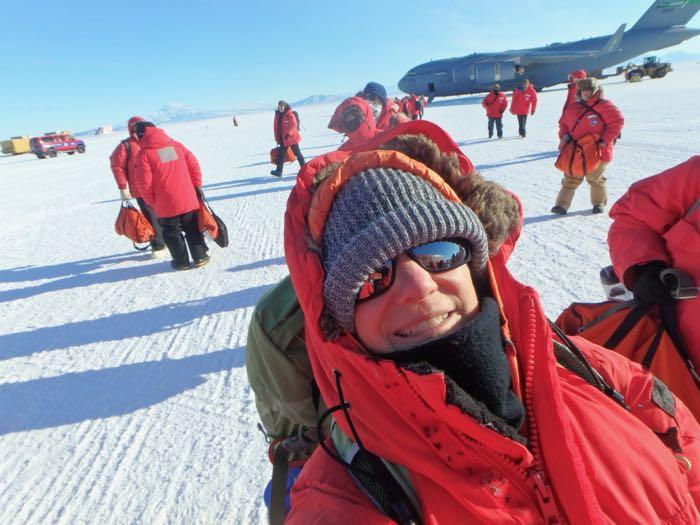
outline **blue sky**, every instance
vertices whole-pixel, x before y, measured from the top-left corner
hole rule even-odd
[[[631,26],[651,4],[651,0],[591,0],[580,2],[532,0],[484,2],[454,0],[449,2],[385,1],[324,2],[320,1],[273,2],[264,0],[239,2],[191,1],[112,2],[102,1],[47,2],[40,0],[30,3],[6,2],[0,13],[0,53],[3,73],[0,85],[0,138],[18,134],[36,134],[55,129],[83,130],[107,123],[120,123],[132,115],[153,113],[171,101],[202,109],[226,109],[254,102],[269,103],[271,108],[280,97],[292,101],[314,94],[343,93],[359,89],[370,79],[392,86],[412,66],[430,59],[464,55],[476,51],[491,51],[536,46],[612,33],[623,21]],[[700,54],[700,36],[672,49]],[[688,26],[700,27],[700,14]]]

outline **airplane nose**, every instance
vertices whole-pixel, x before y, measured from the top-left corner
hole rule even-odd
[[[408,93],[407,88],[406,90],[407,86],[406,76],[405,75],[399,80],[398,85],[399,88],[402,92],[407,93]]]

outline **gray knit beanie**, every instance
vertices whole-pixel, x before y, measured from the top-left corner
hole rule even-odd
[[[345,183],[334,200],[323,231],[323,264],[326,274],[323,293],[326,306],[343,329],[352,332],[354,328],[354,309],[357,293],[368,276],[385,261],[399,255],[409,248],[444,238],[462,238],[468,240],[472,248],[471,270],[478,276],[484,271],[488,257],[488,241],[484,228],[474,212],[463,204],[450,201],[430,183],[415,175],[394,168],[370,168],[356,174]]]

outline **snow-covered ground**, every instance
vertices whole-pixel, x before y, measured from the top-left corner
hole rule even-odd
[[[204,174],[204,188],[214,209],[228,223],[232,245],[223,250],[212,244],[212,263],[199,270],[172,272],[167,261],[152,260],[132,249],[129,241],[114,234],[113,223],[119,208],[118,194],[107,160],[119,136],[88,137],[86,154],[39,160],[32,156],[0,157],[0,207],[3,211],[0,263],[0,523],[242,523],[266,523],[261,493],[271,471],[244,368],[247,325],[257,298],[286,273],[282,243],[283,212],[297,165],[289,166],[282,180],[269,176],[268,152],[272,146],[272,108],[267,112],[240,116],[238,128],[227,118],[168,125],[165,131],[188,146],[200,160]],[[561,177],[553,166],[556,154],[556,125],[565,93],[562,87],[541,92],[537,113],[529,120],[527,140],[516,138],[516,117],[505,116],[505,140],[489,142],[479,96],[437,101],[426,110],[426,117],[444,127],[483,173],[520,195],[525,209],[525,228],[510,265],[517,277],[540,290],[547,311],[552,317],[573,300],[602,300],[597,271],[609,262],[605,238],[611,220],[606,215],[591,216],[587,185],[579,188],[570,215],[561,218],[550,215]],[[628,84],[613,78],[604,85],[607,94],[623,111],[627,122],[608,173],[610,204],[633,182],[697,155],[700,121],[700,64],[687,62],[664,79]],[[321,104],[301,109],[303,152],[310,157],[336,149],[341,137],[325,128],[335,104]]]

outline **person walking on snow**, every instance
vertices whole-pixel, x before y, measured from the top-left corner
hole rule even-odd
[[[156,234],[155,238],[150,243],[153,257],[156,258],[165,253],[165,243],[162,230],[157,217],[152,208],[148,206],[132,182],[136,168],[137,159],[140,148],[138,140],[135,134],[135,125],[145,119],[135,116],[129,119],[127,126],[129,137],[121,141],[110,156],[110,167],[120,192],[122,202],[134,198],[147,221],[151,224]]]
[[[358,449],[395,464],[426,524],[447,525],[469,523],[551,523],[596,524],[609,523],[686,524],[700,521],[700,426],[684,405],[666,387],[638,365],[578,337],[555,339],[535,291],[515,280],[505,264],[523,225],[520,202],[500,186],[460,169],[468,161],[451,138],[434,124],[410,122],[384,134],[393,134],[386,144],[380,135],[350,151],[336,151],[314,159],[300,173],[287,204],[285,219],[285,257],[305,320],[304,337],[316,384],[335,426],[331,439],[315,450],[293,486],[287,525],[340,523],[395,524],[359,487],[353,476],[367,476],[367,469],[347,465],[351,452]],[[591,365],[619,395],[613,397],[555,361],[554,352]]]
[[[519,129],[519,134],[522,138],[526,138],[526,125],[528,114],[534,116],[537,104],[537,94],[534,88],[530,83],[528,79],[524,79],[521,85],[514,90],[512,96],[510,113],[517,116]]]
[[[184,145],[171,139],[162,129],[155,127],[153,123],[143,121],[136,124],[135,131],[141,148],[137,158],[137,167],[135,175],[135,184],[146,203],[154,209],[159,218],[165,242],[172,257],[171,266],[177,270],[185,270],[190,268],[188,248],[195,267],[200,267],[209,262],[206,245],[197,220],[197,211],[200,206],[202,175],[197,159]]]
[[[508,106],[508,102],[506,94],[500,92],[500,85],[496,83],[482,101],[482,107],[485,108],[488,120],[488,137],[493,138],[494,125],[495,123],[498,138],[501,139],[503,135],[502,116]]]
[[[280,100],[275,112],[273,128],[275,140],[278,144],[277,161],[277,168],[271,171],[271,175],[278,177],[282,176],[286,151],[288,147],[292,150],[296,157],[300,167],[305,166],[305,160],[300,149],[299,144],[302,138],[299,132],[299,121],[297,115],[285,101]]]
[[[594,77],[590,77],[577,81],[576,102],[567,106],[559,126],[560,150],[571,140],[577,141],[587,135],[592,135],[597,144],[601,162],[597,168],[585,176],[590,188],[590,197],[593,214],[602,213],[607,202],[606,179],[604,173],[608,164],[612,161],[614,144],[624,125],[624,119],[618,108],[610,101],[603,97],[603,91]],[[576,190],[584,178],[565,173],[561,183],[561,189],[557,197],[555,205],[550,211],[555,214],[566,215]]]

